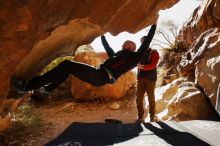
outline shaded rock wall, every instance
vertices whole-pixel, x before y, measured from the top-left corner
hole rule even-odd
[[[92,85],[80,80],[72,75],[71,84],[71,89],[73,97],[80,100],[92,100],[96,99],[107,100],[118,100],[122,98],[131,87],[133,87],[136,83],[136,78],[134,72],[130,71],[123,75],[119,78],[117,80],[114,84],[107,84],[103,86],[99,87],[92,86]],[[92,66],[96,66],[100,65],[103,61],[107,59],[108,57],[106,53],[97,53],[93,51],[87,51],[89,52],[78,53],[74,56],[74,60],[80,62],[81,62],[92,65]]]
[[[93,40],[97,36],[106,32],[110,32],[115,35],[123,31],[128,31],[133,33],[155,22],[158,16],[158,11],[169,7],[175,4],[178,0],[156,1],[132,0],[125,0],[121,1],[115,0],[99,0],[95,1],[89,0],[40,0],[8,0],[0,2],[0,55],[1,59],[0,68],[1,75],[0,80],[0,97],[2,98],[6,94],[10,77],[13,71],[13,76],[17,78],[26,79],[31,78],[35,73],[40,71],[44,66],[57,57],[66,54],[73,54],[77,46],[88,43]],[[74,25],[81,26],[70,30],[69,35],[63,32],[64,37],[59,35],[56,39],[57,32],[51,33],[53,30],[58,29],[57,31],[64,27],[63,25],[67,24],[67,28],[71,23],[76,21],[80,21]],[[86,32],[86,36],[82,35],[87,28],[92,31]],[[41,41],[33,47],[34,43],[46,38],[48,39]],[[82,21],[88,25],[81,25]],[[53,43],[58,43],[58,46],[54,46]],[[95,28],[91,30],[91,25]],[[25,57],[24,61],[20,62],[24,57]],[[74,40],[74,44],[70,42]],[[68,38],[67,41],[63,38]],[[30,56],[25,56],[29,53]],[[50,34],[52,35],[48,38],[47,38]]]

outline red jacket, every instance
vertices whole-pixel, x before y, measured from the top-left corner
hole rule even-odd
[[[150,54],[148,63],[146,64],[142,64],[138,65],[138,78],[140,78],[140,70],[142,72],[149,71],[155,69],[156,69],[157,65],[158,62],[160,57],[159,58],[159,54],[156,50],[152,50]]]

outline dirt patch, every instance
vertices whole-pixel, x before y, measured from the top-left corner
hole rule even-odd
[[[49,99],[45,102],[40,104],[32,103],[29,105],[26,103],[19,108],[22,108],[18,114],[16,114],[15,120],[11,129],[9,129],[3,133],[7,143],[10,145],[23,145],[40,146],[44,144],[53,139],[65,130],[71,123],[76,122],[88,123],[105,122],[105,119],[116,119],[121,121],[124,123],[128,123],[135,122],[137,113],[136,109],[135,96],[135,90],[131,89],[128,93],[122,100],[118,101],[114,101],[104,102],[106,101],[79,102],[75,100],[71,97],[57,97]],[[119,105],[119,109],[112,109],[112,104],[116,103]]]

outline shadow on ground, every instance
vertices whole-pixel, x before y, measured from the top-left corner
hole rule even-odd
[[[134,146],[147,145],[163,145],[188,146],[193,145],[191,146],[209,145],[204,142],[198,139],[185,131],[176,125],[172,122],[168,122],[150,123],[143,124],[138,122],[134,123],[123,124],[119,122],[111,122],[107,123],[72,123],[69,127],[65,129],[63,133],[53,140],[44,145],[47,146],[60,146],[64,145],[85,146],[92,146],[90,145],[98,146],[115,145],[126,146],[130,145]]]

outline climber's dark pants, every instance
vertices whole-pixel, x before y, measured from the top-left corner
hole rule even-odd
[[[44,86],[47,91],[51,91],[54,89],[65,80],[69,77],[70,73],[71,74],[75,76],[81,80],[89,83],[95,86],[101,86],[109,82],[109,76],[105,69],[100,67],[98,68],[93,67],[89,65],[77,62],[73,62],[71,61],[65,60],[56,67],[48,72],[41,76],[36,76],[31,79],[26,88],[27,91],[37,89],[43,86]]]

